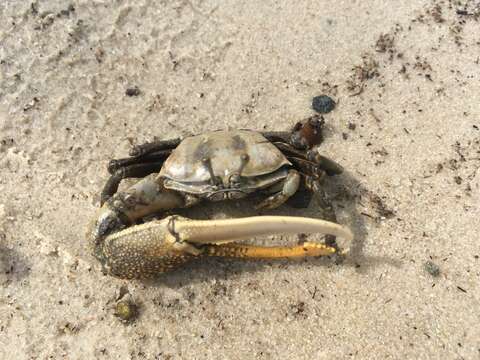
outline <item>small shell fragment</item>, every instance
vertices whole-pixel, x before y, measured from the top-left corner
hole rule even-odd
[[[136,304],[129,300],[122,300],[117,302],[115,309],[114,315],[124,322],[131,322],[135,320],[138,316],[138,307]]]

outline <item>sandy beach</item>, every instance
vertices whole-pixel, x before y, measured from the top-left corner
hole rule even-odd
[[[478,359],[480,355],[480,238],[480,2],[471,0],[363,1],[203,1],[3,0],[0,4],[0,256],[0,359]],[[109,159],[125,157],[132,145],[219,129],[289,130],[298,121],[313,115],[312,98],[323,94],[332,97],[338,105],[325,116],[325,139],[317,151],[343,165],[345,174],[329,178],[325,185],[340,222],[356,234],[345,262],[338,264],[330,258],[287,261],[248,262],[209,258],[149,281],[127,281],[104,275],[87,247],[86,230],[99,207],[100,192],[108,177],[107,166]],[[319,208],[298,209],[287,205],[271,212],[258,212],[248,200],[237,203],[199,205],[185,213],[190,217],[207,218],[275,214],[323,217]],[[125,324],[115,314],[116,300],[125,293],[138,308],[138,317]],[[266,244],[296,243],[298,236],[273,236],[258,240]],[[323,241],[319,235],[309,235],[307,241]]]

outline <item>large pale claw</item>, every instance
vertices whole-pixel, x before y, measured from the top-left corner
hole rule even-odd
[[[353,235],[349,229],[337,224],[322,220],[301,217],[263,216],[221,220],[192,220],[176,216],[170,216],[164,219],[153,221],[141,225],[133,226],[105,237],[98,246],[101,253],[96,255],[102,262],[106,271],[111,274],[124,278],[133,278],[150,277],[174,268],[201,254],[219,256],[268,257],[290,257],[327,255],[332,253],[336,250],[321,244],[309,243],[293,247],[276,247],[274,251],[269,253],[267,248],[248,248],[222,244],[264,235],[294,233],[318,233],[334,235],[352,241]]]

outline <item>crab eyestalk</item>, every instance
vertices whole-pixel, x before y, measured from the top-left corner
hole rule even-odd
[[[130,227],[105,237],[98,246],[101,256],[97,256],[102,262],[105,272],[123,278],[140,278],[151,277],[179,266],[193,258],[200,255],[235,257],[266,258],[284,258],[328,255],[336,252],[334,248],[322,244],[312,243],[305,243],[301,245],[289,247],[264,247],[231,243],[257,236],[276,234],[311,233],[329,234],[342,237],[349,241],[354,238],[349,229],[337,224],[322,220],[298,217],[270,216],[262,216],[223,220],[192,220],[176,216],[170,216],[164,219]]]

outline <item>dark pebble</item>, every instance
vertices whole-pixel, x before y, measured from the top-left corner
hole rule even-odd
[[[139,88],[135,86],[136,87],[127,88],[125,94],[128,96],[133,97],[131,96],[136,96],[140,95],[140,90]]]
[[[426,271],[431,275],[435,277],[439,276],[440,274],[440,270],[439,266],[431,261],[427,261],[426,263],[425,261],[424,267],[425,271]]]
[[[313,98],[312,103],[312,108],[319,113],[323,113],[322,114],[331,112],[334,108],[335,108],[336,104],[334,100],[328,96],[324,95],[320,95]]]

